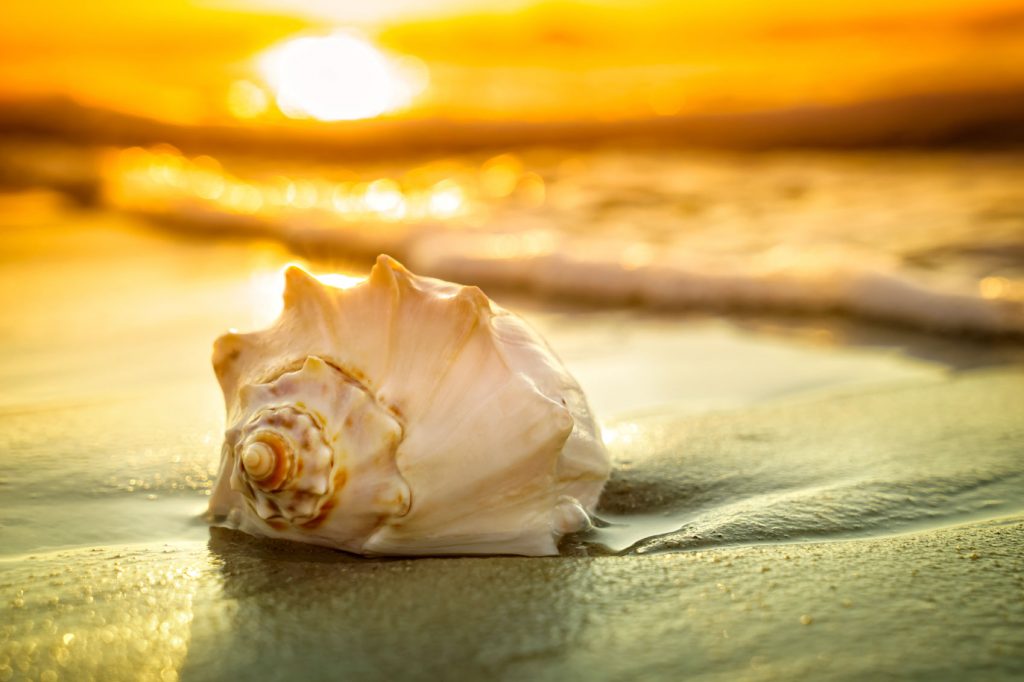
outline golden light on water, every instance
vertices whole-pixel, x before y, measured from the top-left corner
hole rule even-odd
[[[269,86],[280,111],[289,118],[312,119],[325,122],[371,118],[398,111],[407,106],[426,86],[426,71],[422,64],[411,58],[400,59],[389,55],[358,35],[346,32],[337,32],[324,36],[304,36],[291,39],[269,49],[257,58],[259,71]],[[258,91],[249,90],[238,93],[240,106],[231,108],[241,117],[258,108]]]
[[[429,202],[431,214],[437,218],[448,218],[457,214],[464,205],[464,195],[460,185],[450,180],[442,180],[434,186]]]
[[[398,183],[387,177],[370,182],[364,194],[364,200],[368,208],[386,218],[399,219],[405,215],[405,198]]]
[[[402,180],[392,177],[331,179],[317,176],[293,177],[278,175],[271,177],[244,178],[226,170],[218,160],[206,155],[187,157],[171,145],[158,145],[148,149],[137,147],[111,152],[104,161],[102,171],[105,199],[121,209],[159,215],[188,214],[192,220],[258,225],[261,221],[283,219],[300,214],[314,217],[318,224],[330,225],[340,221],[363,225],[454,219],[469,214],[480,201],[490,197],[475,184],[476,169],[470,165],[454,165],[443,173],[428,166],[408,173]],[[524,173],[515,192],[528,205],[535,205],[538,183],[543,194],[543,181],[534,173]]]
[[[503,198],[509,196],[515,189],[523,172],[522,162],[515,156],[511,154],[503,154],[490,159],[484,163],[480,175],[480,184],[485,195],[496,198]]]
[[[981,279],[978,284],[979,293],[984,298],[992,300],[1024,301],[1024,283],[1002,276],[988,276]]]

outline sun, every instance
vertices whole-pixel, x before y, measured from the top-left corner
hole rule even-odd
[[[405,108],[425,85],[422,65],[408,58],[400,60],[387,54],[362,37],[348,32],[336,32],[328,35],[296,37],[270,48],[258,58],[257,65],[262,76],[273,93],[276,104],[283,114],[291,118],[309,118],[321,121],[340,121],[372,118]]]

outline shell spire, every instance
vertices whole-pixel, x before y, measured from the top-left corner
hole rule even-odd
[[[296,266],[286,269],[283,313],[267,330],[244,334],[227,333],[214,343],[213,365],[224,394],[228,421],[218,480],[210,504],[211,512],[246,532],[330,546],[361,554],[555,554],[560,536],[585,528],[611,468],[582,391],[544,341],[520,318],[492,303],[480,289],[414,275],[392,258],[381,255],[366,279],[352,288],[333,288]]]

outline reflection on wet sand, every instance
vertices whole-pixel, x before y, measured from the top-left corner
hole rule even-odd
[[[224,600],[233,603],[231,625],[222,632],[210,632],[201,617],[193,625],[196,636],[219,640],[230,656],[218,648],[192,649],[182,671],[182,677],[234,678],[271,675],[277,680],[285,669],[305,679],[310,674],[319,677],[429,679],[491,675],[506,669],[510,655],[537,662],[571,649],[585,625],[585,608],[577,597],[593,590],[590,582],[597,578],[587,565],[555,559],[533,560],[522,558],[367,559],[289,543],[254,539],[234,531],[212,528],[209,549],[221,567]]]
[[[196,595],[208,565],[204,558],[181,546],[164,545],[161,549],[142,546],[106,547],[28,556],[19,561],[8,559],[0,562],[0,587],[6,611],[0,637],[0,679],[152,680],[174,682],[190,645]]]

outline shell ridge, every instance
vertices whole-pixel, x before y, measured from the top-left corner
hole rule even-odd
[[[389,256],[381,255],[378,259],[375,270],[380,266],[382,259],[385,264],[388,278],[389,306],[387,317],[387,341],[382,364],[388,374],[394,362],[394,351],[396,338],[397,312],[401,309],[402,295],[401,284],[398,276],[404,269],[400,264]],[[387,383],[387,377],[380,377],[377,381],[377,390],[375,394],[376,399],[384,405],[387,401],[383,400],[379,390]],[[391,410],[395,410],[397,406],[391,405]],[[397,270],[396,266],[402,270]]]
[[[478,313],[470,317],[470,322],[460,333],[454,345],[446,349],[446,361],[441,372],[431,386],[427,402],[431,402],[450,375],[457,361],[472,340],[479,337],[484,328],[483,324],[487,321],[482,319]],[[484,338],[489,338],[485,333]]]
[[[491,404],[513,385],[523,387],[531,401],[536,400],[541,413],[551,413],[551,418],[541,420],[547,429],[556,422],[556,429],[535,448],[538,453],[551,453],[550,459],[543,462],[545,475],[551,484],[531,497],[545,498],[553,507],[556,496],[555,484],[558,480],[559,451],[572,433],[572,419],[566,407],[546,394],[528,375],[514,367],[505,349],[505,340],[495,332],[492,322],[496,315],[514,317],[502,308],[492,305],[478,287],[460,287],[453,298],[467,303],[473,313],[472,317],[477,323],[472,331],[489,332],[481,334],[466,333],[460,340],[460,352],[474,336],[486,343],[486,355],[497,362],[505,379],[502,387],[492,390],[485,401],[474,405],[472,410],[452,416],[456,419],[448,424],[450,431],[457,432],[468,422],[472,422],[478,413],[490,409]],[[408,448],[399,446],[395,459],[400,475],[406,480],[415,480],[414,469],[419,462],[411,461]],[[508,458],[506,466],[498,468],[487,476],[474,482],[486,487],[489,482],[500,482],[507,477],[507,472],[521,466],[515,458]],[[524,484],[506,493],[500,507],[508,506],[507,501],[521,504],[532,496],[523,496],[524,489],[529,493],[529,484]],[[402,289],[405,296],[411,296],[410,289],[418,295],[430,297],[431,293],[414,286]],[[414,502],[405,517],[414,516],[420,507]],[[378,536],[385,534],[388,528],[401,524],[385,523]],[[410,437],[416,431],[416,424],[410,424]],[[444,369],[446,378],[454,365],[450,365]],[[410,285],[412,277],[403,278]],[[437,381],[434,391],[442,384]]]
[[[480,321],[475,317],[471,324],[460,335],[457,341],[457,345],[446,354],[448,361],[444,363],[444,368],[433,383],[430,389],[429,394],[426,398],[428,402],[433,400],[442,385],[450,374],[455,364],[454,360],[459,356],[476,334],[480,328]]]
[[[394,404],[392,396],[386,395],[380,390],[397,379],[399,355],[405,344],[417,344],[409,335],[412,330],[402,328],[402,312],[411,311],[429,320],[432,316],[441,315],[430,306],[437,298],[436,289],[419,286],[432,280],[412,274],[391,258],[385,257],[397,293],[390,315],[389,334],[389,350],[384,366],[386,375],[382,380],[376,396],[384,404],[388,404],[400,413],[404,412],[404,405]],[[467,344],[475,337],[490,313],[490,309],[481,305],[481,299],[487,299],[478,288],[446,284],[447,289],[444,306],[458,305],[467,315],[461,315],[446,311],[444,315],[453,320],[469,319],[469,323],[462,327],[455,327],[456,331],[451,342],[439,349],[442,353],[439,373],[433,376],[426,395],[420,395],[419,401],[428,402],[444,384]]]
[[[389,520],[377,534],[375,542],[384,542],[388,536],[403,537],[409,532],[403,527],[411,523],[418,528],[432,528],[430,536],[446,536],[445,528],[456,526],[459,519],[467,520],[466,526],[476,528],[506,525],[497,522],[511,514],[519,509],[526,511],[535,509],[531,502],[542,501],[545,508],[554,507],[560,492],[556,488],[557,449],[565,442],[571,430],[563,425],[553,429],[550,419],[539,417],[530,427],[534,432],[527,455],[502,457],[500,453],[485,452],[486,460],[496,464],[484,472],[478,470],[476,476],[467,478],[462,472],[470,470],[470,463],[462,460],[447,484],[443,477],[434,480],[445,486],[441,491],[434,485],[426,502],[421,498],[411,506],[405,518]],[[419,444],[410,438],[399,446],[395,460],[401,475],[413,487],[422,480],[422,462],[409,460],[408,448]],[[448,498],[456,499],[474,489],[491,490],[485,507],[452,508],[445,503]],[[538,405],[544,413],[551,408],[564,412],[563,407],[540,393],[531,392],[531,405],[521,404],[519,409],[535,416]],[[491,402],[503,400],[502,390],[496,390],[487,401],[476,406],[473,413],[488,412]],[[523,477],[529,462],[539,463],[538,469],[548,482],[541,487],[537,474]],[[537,529],[550,527],[550,515],[546,514],[534,521]],[[510,376],[506,385],[522,384],[519,377]],[[457,426],[450,430],[458,439],[461,429]],[[424,509],[422,504],[431,504],[430,508]]]

